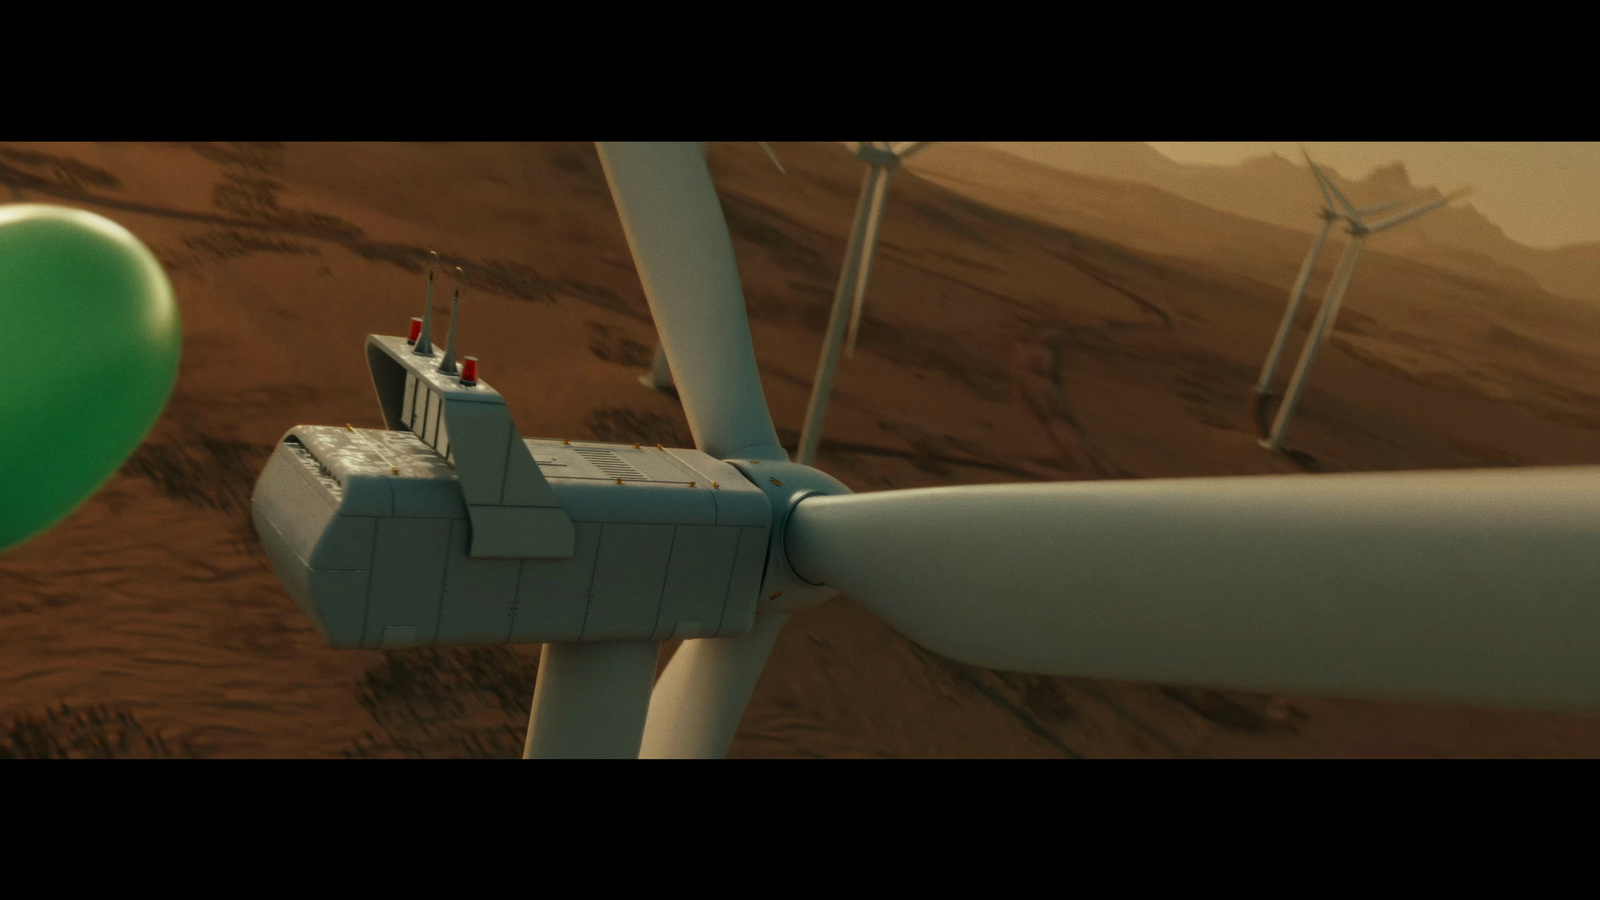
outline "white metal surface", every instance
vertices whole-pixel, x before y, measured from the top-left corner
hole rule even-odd
[[[597,148],[650,306],[697,446],[717,458],[735,457],[788,459],[777,440],[760,382],[732,241],[700,146],[696,143],[651,143],[601,142]]]
[[[1018,671],[1229,688],[1560,709],[1600,709],[1600,467],[1242,477],[937,488],[811,498],[801,501],[788,525],[788,555],[802,577],[834,586],[910,639],[931,650],[974,665]]]
[[[644,641],[597,643],[548,643],[542,649],[523,757],[533,759],[621,759],[638,757],[660,650],[659,643]]]
[[[752,632],[740,638],[687,641],[679,648],[658,681],[652,697],[640,757],[711,759],[725,758],[787,615],[760,615]]]

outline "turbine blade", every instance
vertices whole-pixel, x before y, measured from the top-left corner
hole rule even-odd
[[[929,146],[932,142],[901,142],[893,145],[891,149],[895,156],[903,163]]]
[[[863,249],[855,284],[850,323],[845,346],[845,356],[852,358],[861,317],[874,254],[890,181],[892,169],[885,167],[875,187],[867,223]]]
[[[605,758],[638,758],[661,644],[649,641],[621,641],[604,643],[547,643],[542,648],[523,755],[527,759]]]
[[[1436,200],[1425,203],[1392,217],[1378,222],[1368,227],[1369,232],[1376,233],[1392,227],[1446,205],[1471,193],[1471,188],[1464,188]]]
[[[1358,216],[1364,217],[1379,212],[1399,206],[1406,202],[1405,200],[1397,200],[1363,208],[1357,211]]]
[[[599,142],[599,155],[619,213],[684,409],[698,448],[716,458],[787,459],[778,441],[762,389],[730,234],[704,157],[696,143]]]
[[[1271,476],[934,488],[808,498],[798,503],[786,527],[788,561],[800,577],[837,588],[919,645],[969,664],[1006,670],[1242,689],[1557,709],[1600,709],[1600,467]]]
[[[725,757],[787,615],[758,616],[754,630],[740,638],[691,640],[682,644],[655,685],[639,757],[649,759],[679,758],[718,759]]]
[[[777,156],[771,147],[767,142],[759,142],[760,145],[780,172],[780,174],[787,175],[783,167]]]
[[[1335,209],[1335,199],[1338,206],[1342,206],[1347,216],[1359,222],[1359,213],[1338,188],[1321,170],[1311,159],[1308,153],[1302,144],[1302,153],[1316,180],[1330,209]]]
[[[1301,149],[1309,168],[1313,175],[1319,191],[1323,197],[1327,208],[1333,210],[1336,204],[1328,190],[1320,171],[1310,158],[1308,153],[1302,144]]]

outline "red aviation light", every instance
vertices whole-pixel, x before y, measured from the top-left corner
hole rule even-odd
[[[422,319],[419,317],[412,317],[409,335],[407,341],[408,345],[414,345],[421,335],[422,325]]]
[[[477,371],[478,367],[478,361],[476,357],[471,356],[463,357],[463,363],[459,379],[462,384],[468,386],[472,386],[476,384],[478,379]]]

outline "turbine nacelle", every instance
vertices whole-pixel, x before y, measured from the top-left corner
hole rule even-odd
[[[252,517],[274,571],[328,644],[347,649],[518,643],[578,643],[740,637],[752,631],[758,614],[788,613],[820,604],[837,591],[798,576],[789,562],[782,537],[795,506],[807,497],[850,493],[842,483],[816,469],[781,460],[717,460],[698,450],[653,446],[522,439],[500,394],[477,377],[476,358],[460,374],[445,371],[437,350],[417,353],[414,340],[373,335],[367,338],[367,358],[387,430],[297,425],[279,443],[252,492]]]
[[[367,356],[388,430],[299,425],[284,436],[265,467],[252,495],[252,517],[275,572],[330,646],[344,648],[682,639],[743,636],[754,626],[759,597],[778,593],[789,603],[806,594],[768,538],[785,523],[792,501],[774,518],[772,501],[736,468],[697,450],[521,438],[499,394],[470,371],[471,383],[439,373],[436,353],[417,355],[401,338],[370,336]],[[780,463],[769,478],[805,493],[843,493],[843,485]]]

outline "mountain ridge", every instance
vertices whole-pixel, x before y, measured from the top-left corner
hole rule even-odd
[[[1183,163],[1169,158],[1144,142],[1013,142],[983,144],[1011,156],[1068,172],[1146,184],[1219,211],[1311,234],[1318,226],[1321,197],[1307,167],[1277,154],[1259,155],[1233,165]],[[1600,304],[1600,242],[1579,242],[1552,249],[1535,248],[1516,241],[1468,200],[1429,213],[1381,235],[1385,252],[1443,267],[1467,276],[1484,277],[1500,266],[1519,270],[1552,294]],[[1319,166],[1329,178],[1357,207],[1393,201],[1436,199],[1444,194],[1436,187],[1415,185],[1403,161],[1377,167],[1360,179],[1353,179],[1328,166]]]

